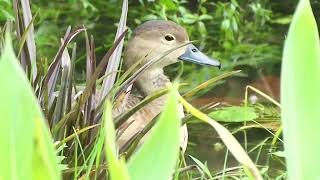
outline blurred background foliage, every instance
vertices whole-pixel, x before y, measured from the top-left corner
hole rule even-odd
[[[191,40],[195,40],[200,49],[212,57],[218,58],[223,64],[222,71],[212,68],[189,64],[184,64],[183,82],[190,83],[190,88],[218,74],[236,69],[241,69],[242,73],[238,75],[238,81],[250,82],[262,76],[279,75],[282,48],[286,33],[297,1],[289,0],[276,1],[268,0],[130,0],[129,5],[128,24],[130,38],[132,30],[140,24],[150,19],[168,19],[179,23],[187,29]],[[97,58],[98,61],[110,46],[114,40],[116,30],[121,11],[122,1],[116,0],[58,0],[54,1],[44,0],[32,0],[32,13],[40,12],[35,21],[36,40],[38,57],[42,60],[52,60],[61,42],[58,37],[62,37],[68,26],[77,27],[84,25],[95,38]],[[81,72],[85,69],[85,40],[83,36],[76,40],[78,44],[78,54],[76,66],[80,82],[84,77]],[[4,24],[7,19],[14,19],[10,0],[0,0],[0,25]],[[320,14],[316,9],[320,9],[320,0],[311,0],[318,21]],[[169,67],[167,73],[172,77],[179,68],[178,64]]]

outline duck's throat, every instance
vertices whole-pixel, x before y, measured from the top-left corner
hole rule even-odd
[[[137,84],[138,88],[143,96],[146,96],[152,94],[152,93],[157,91],[166,87],[170,84],[170,81],[168,77],[164,75],[163,69],[153,69],[143,73],[137,80]]]

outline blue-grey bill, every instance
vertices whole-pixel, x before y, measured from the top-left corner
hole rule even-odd
[[[189,44],[187,47],[186,52],[177,58],[180,60],[186,61],[202,65],[209,65],[218,67],[220,70],[221,66],[221,65],[219,61],[211,58],[206,55],[200,51],[192,44]]]

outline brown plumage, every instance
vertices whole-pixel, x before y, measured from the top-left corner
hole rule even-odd
[[[149,21],[136,28],[131,39],[129,41],[124,53],[124,63],[126,68],[133,66],[138,61],[144,58],[143,64],[171,49],[189,42],[189,38],[184,28],[171,21],[157,20]],[[209,65],[220,66],[220,63],[207,57],[192,45],[188,45],[178,49],[169,54],[153,65],[141,74],[134,84],[139,91],[140,94],[144,97],[151,94],[156,91],[162,89],[171,84],[171,83],[168,77],[164,75],[163,68],[178,61],[178,59]],[[137,133],[143,129],[153,118],[161,112],[165,103],[166,96],[162,96],[145,106],[128,119],[119,129],[125,129],[123,133],[118,139],[118,143],[120,147]],[[130,95],[124,107],[121,106],[113,111],[114,116],[129,109],[141,100],[133,95]],[[187,127],[183,126],[181,130],[181,147],[185,150],[187,142]],[[184,116],[181,104],[178,110],[182,118]]]
[[[143,63],[147,62],[160,54],[162,54],[166,51],[190,41],[184,28],[171,21],[156,20],[154,21],[149,21],[137,27],[128,43],[128,45],[124,53],[124,63],[126,68],[128,68],[134,64],[140,59],[145,57],[145,61]],[[170,82],[169,78],[164,75],[162,68],[178,61],[177,57],[185,52],[185,48],[181,48],[165,57],[158,63],[151,67],[142,74],[141,75],[134,84],[142,96],[146,96],[158,90],[166,87]],[[121,147],[131,138],[137,133],[141,131],[153,118],[161,112],[165,103],[166,96],[162,96],[147,105],[133,115],[119,129],[125,129],[121,136],[119,137],[118,142],[119,146]],[[113,111],[113,115],[116,115],[127,110],[137,104],[141,99],[134,95],[130,95],[126,102],[124,107],[121,106]],[[166,36],[171,36],[176,40],[170,41],[165,40]],[[183,116],[182,106],[181,111]]]

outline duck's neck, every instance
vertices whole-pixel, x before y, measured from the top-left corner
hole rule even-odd
[[[170,81],[168,77],[164,75],[163,69],[161,68],[157,68],[159,69],[152,69],[148,70],[142,74],[141,75],[137,80],[137,84],[138,88],[142,94],[142,95],[146,96],[152,94],[152,93],[157,91],[166,87],[170,84]]]

